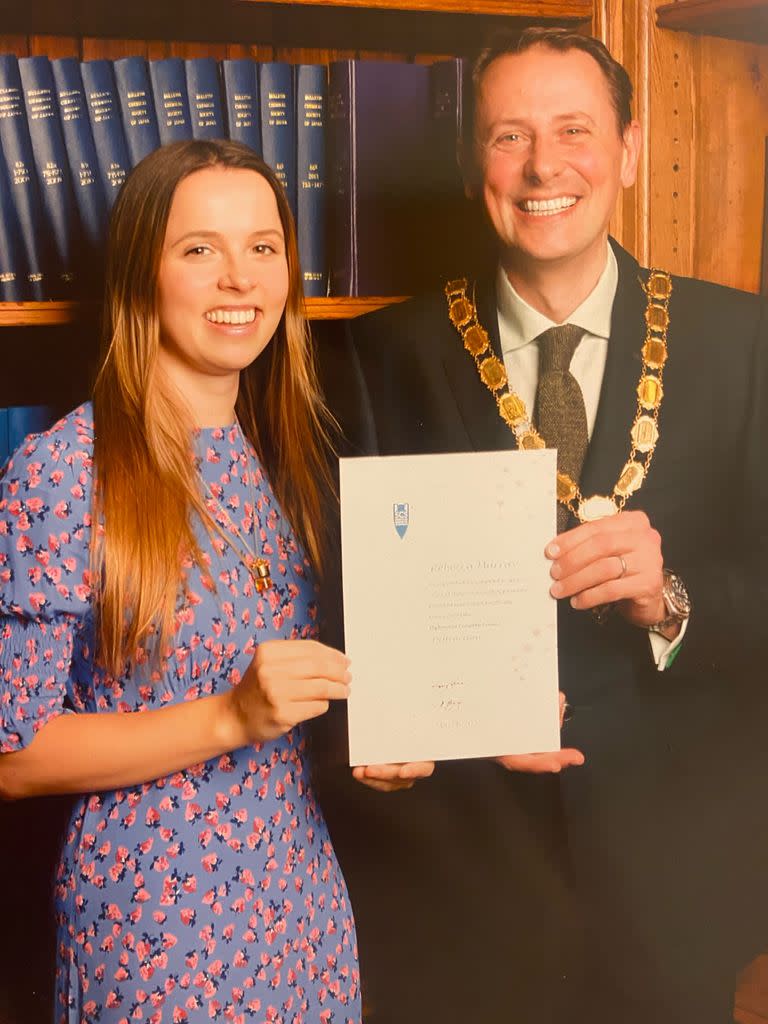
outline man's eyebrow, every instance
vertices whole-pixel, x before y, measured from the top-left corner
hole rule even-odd
[[[553,120],[560,122],[575,119],[582,119],[588,121],[593,124],[595,123],[593,118],[586,111],[576,110],[557,115]]]

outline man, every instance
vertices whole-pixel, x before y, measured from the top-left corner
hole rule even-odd
[[[481,204],[496,241],[494,270],[476,277],[465,269],[436,293],[353,323],[347,347],[326,374],[329,396],[354,452],[388,454],[558,446],[559,533],[546,548],[559,617],[560,680],[572,710],[561,754],[439,765],[433,778],[394,798],[324,780],[323,802],[355,907],[371,1024],[546,1021],[720,1024],[730,1019],[737,971],[768,945],[764,874],[766,789],[761,762],[768,528],[766,472],[761,449],[766,423],[766,331],[756,297],[643,269],[608,236],[608,224],[621,191],[634,183],[642,132],[630,115],[631,83],[600,42],[559,29],[531,29],[484,52],[475,67],[473,133],[462,154],[467,193]]]

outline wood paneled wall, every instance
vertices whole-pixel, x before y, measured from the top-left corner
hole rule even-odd
[[[764,145],[768,130],[768,46],[657,28],[654,13],[663,0],[597,0],[593,28],[628,69],[636,86],[635,111],[647,138],[636,187],[626,194],[612,228],[619,239],[644,262],[658,265],[676,272],[754,291],[759,290],[765,177]]]

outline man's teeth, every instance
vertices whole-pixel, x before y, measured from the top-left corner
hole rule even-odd
[[[210,322],[220,324],[226,324],[243,325],[254,321],[256,313],[255,309],[241,310],[228,310],[219,309],[210,311],[205,314],[206,319]]]
[[[577,201],[576,197],[570,196],[544,200],[525,200],[520,204],[525,212],[542,215],[551,215],[573,206]]]

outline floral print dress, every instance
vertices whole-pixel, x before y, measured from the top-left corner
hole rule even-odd
[[[222,1021],[280,1024],[358,1024],[360,1016],[356,937],[346,888],[310,784],[304,731],[300,726],[276,741],[256,744],[143,784],[84,796],[73,810],[54,887],[58,930],[56,1020],[58,1024],[111,1024]],[[216,693],[238,683],[262,639],[314,637],[316,611],[311,574],[255,457],[237,427],[202,430],[196,437],[202,478],[225,534],[233,534],[232,544],[200,527],[199,540],[216,591],[193,563],[187,567],[187,592],[179,608],[174,649],[161,674],[138,670],[115,679],[93,662],[94,625],[88,569],[91,522],[93,415],[84,405],[47,432],[27,440],[7,468],[0,487],[0,752],[22,749],[48,721],[59,714],[139,712]],[[253,500],[260,553],[269,559],[274,587],[258,594],[240,556],[244,547],[231,528],[251,539]]]

